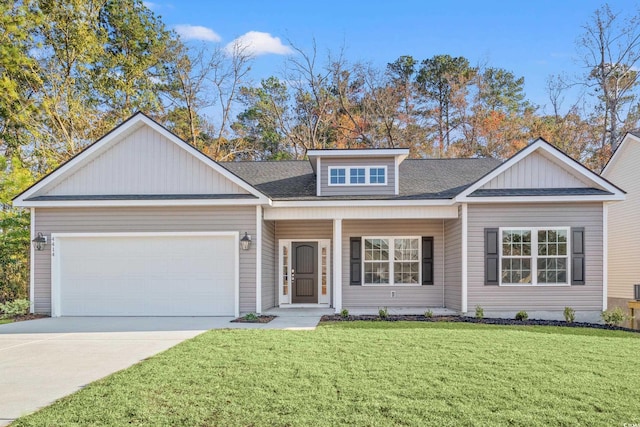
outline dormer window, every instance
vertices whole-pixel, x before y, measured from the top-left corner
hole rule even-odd
[[[386,180],[387,172],[386,167],[372,166],[350,166],[348,167],[329,167],[329,185],[386,185],[387,181]]]

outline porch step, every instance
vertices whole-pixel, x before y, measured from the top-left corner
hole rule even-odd
[[[276,307],[266,310],[261,314],[266,315],[273,315],[281,317],[316,317],[326,315],[331,315],[335,313],[332,308],[310,308],[304,307],[281,308]]]
[[[387,310],[389,315],[423,315],[428,310],[432,311],[434,316],[454,316],[460,314],[456,311],[451,309],[440,307],[388,307]],[[361,307],[349,309],[349,315],[379,315],[379,310],[385,308],[376,306],[377,307]]]

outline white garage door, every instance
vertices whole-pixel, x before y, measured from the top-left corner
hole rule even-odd
[[[236,234],[205,233],[155,234],[132,234],[54,235],[52,251],[53,295],[53,316],[233,316],[237,314],[237,262],[238,250]]]

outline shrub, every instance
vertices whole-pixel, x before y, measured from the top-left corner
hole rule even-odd
[[[244,316],[244,320],[249,321],[256,321],[258,320],[258,316],[254,313],[249,313]]]
[[[569,307],[565,307],[564,310],[564,317],[565,321],[569,323],[573,323],[575,319],[575,311],[573,308]]]
[[[602,312],[601,316],[604,323],[610,326],[618,326],[628,319],[629,316],[624,312],[622,308],[618,307],[612,310],[607,310]]]
[[[427,310],[424,314],[425,317],[428,318],[432,318],[434,314],[432,310],[428,309],[430,310]]]
[[[522,321],[524,321],[528,319],[528,315],[526,311],[522,310],[515,315],[515,320]]]
[[[17,300],[7,302],[3,304],[0,304],[0,318],[11,318],[19,315],[23,315],[27,313],[30,307],[30,302],[26,299],[15,299]]]
[[[480,319],[484,318],[484,312],[483,308],[479,305],[477,305],[475,309],[475,318]]]
[[[385,320],[388,319],[389,316],[387,307],[386,307],[379,309],[379,317],[381,320]]]
[[[349,316],[349,311],[346,309],[342,309],[340,313],[340,315],[343,319],[347,319]]]

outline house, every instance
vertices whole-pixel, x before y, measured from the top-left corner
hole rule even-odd
[[[637,243],[640,239],[640,175],[637,168],[640,163],[640,133],[627,133],[603,170],[602,176],[619,184],[627,191],[626,199],[620,203],[612,204],[608,209],[609,244],[608,249],[608,282],[609,286],[608,297],[608,306],[613,307],[622,307],[626,312],[628,301],[634,299],[634,284],[640,284],[640,247]]]
[[[31,293],[32,311],[57,316],[209,316],[261,312],[273,307],[322,307],[377,312],[378,307],[407,308],[421,313],[428,308],[444,307],[462,313],[472,313],[478,305],[489,315],[510,317],[524,309],[533,317],[561,318],[565,305],[575,308],[579,319],[595,319],[607,303],[607,237],[606,224],[608,203],[624,199],[624,192],[541,139],[534,142],[505,162],[488,159],[408,159],[407,149],[309,150],[305,161],[216,163],[146,116],[138,113],[15,198],[14,205],[31,209]]]

